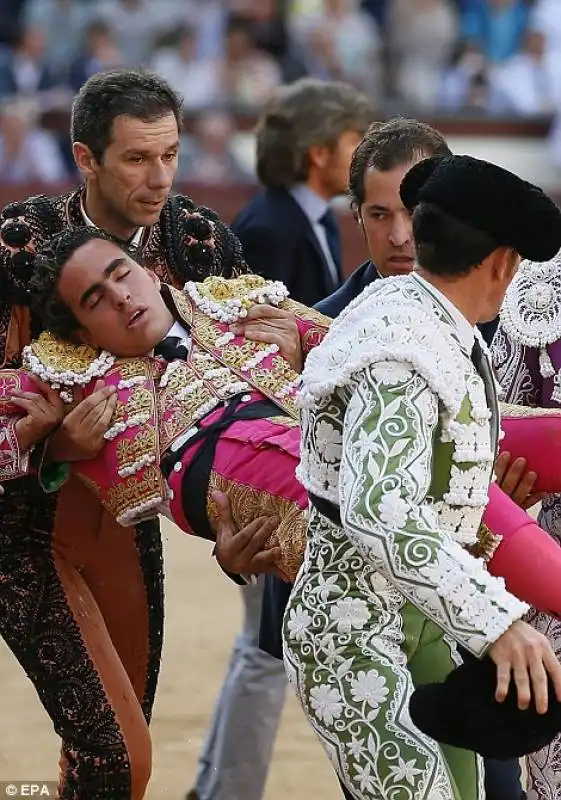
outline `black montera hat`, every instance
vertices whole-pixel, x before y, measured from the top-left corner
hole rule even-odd
[[[435,156],[420,161],[409,170],[401,183],[400,196],[406,208],[411,211],[421,202],[432,203],[448,214],[490,236],[500,245],[513,248],[525,259],[538,262],[549,261],[561,248],[561,210],[541,189],[497,165],[465,155]]]
[[[486,758],[505,760],[522,757],[539,750],[549,744],[561,730],[561,703],[557,701],[552,683],[548,679],[548,711],[544,714],[538,714],[533,704],[526,710],[520,710],[517,705],[517,693],[513,681],[506,699],[500,703],[495,700],[497,669],[490,657],[484,657],[481,661],[474,659],[453,670],[443,683],[420,686],[413,693],[408,707],[414,725],[437,742],[478,753]]]

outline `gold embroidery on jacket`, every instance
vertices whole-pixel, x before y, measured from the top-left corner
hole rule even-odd
[[[193,334],[203,348],[208,349],[214,352],[219,350],[216,356],[222,363],[234,370],[239,380],[248,382],[293,417],[297,418],[299,413],[293,397],[287,394],[280,396],[276,396],[287,384],[298,380],[299,376],[281,356],[274,358],[271,365],[264,369],[258,365],[243,369],[256,354],[266,349],[267,345],[259,343],[247,341],[242,345],[237,345],[230,343],[221,349],[216,347],[216,341],[223,335],[220,324],[196,310],[193,320]]]
[[[110,513],[120,521],[123,515],[134,510],[141,516],[143,508],[152,508],[166,496],[166,492],[164,480],[158,465],[149,465],[139,474],[134,475],[122,480],[116,485],[111,487],[107,492],[106,505]]]
[[[231,505],[233,520],[239,530],[260,516],[275,516],[280,520],[280,524],[267,541],[264,548],[280,547],[281,553],[276,567],[293,583],[302,563],[305,546],[308,521],[307,513],[294,501],[225,478],[212,470],[209,480],[207,510],[211,526],[215,530],[217,512],[215,504],[211,498],[212,492],[219,491],[227,494]]]

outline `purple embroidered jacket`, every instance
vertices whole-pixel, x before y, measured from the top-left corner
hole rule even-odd
[[[543,264],[523,262],[517,275],[508,290],[500,315],[500,323],[491,348],[494,365],[498,380],[503,390],[502,401],[525,406],[561,407],[561,252],[554,260]],[[542,527],[561,540],[561,495],[551,495],[543,501],[539,520]]]

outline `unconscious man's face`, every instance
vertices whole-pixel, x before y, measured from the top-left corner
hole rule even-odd
[[[114,243],[94,238],[75,251],[63,268],[58,283],[59,296],[74,315],[80,326],[79,337],[87,344],[104,349],[117,356],[126,357],[148,355],[165,336],[174,321],[160,293],[158,280],[154,274],[144,269]]]

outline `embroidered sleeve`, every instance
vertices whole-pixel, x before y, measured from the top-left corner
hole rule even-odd
[[[1,482],[24,476],[29,473],[29,461],[30,451],[22,452],[19,447],[15,429],[16,419],[0,416],[0,484]]]
[[[530,347],[518,341],[509,335],[503,326],[499,325],[491,346],[492,359],[497,379],[502,390],[501,400],[513,404],[534,406],[539,405],[542,388],[542,378],[540,372],[540,362],[538,348]]]
[[[424,379],[404,364],[388,362],[370,367],[352,395],[345,417],[340,478],[340,506],[343,525],[352,541],[375,568],[424,614],[475,655],[481,655],[511,624],[525,613],[527,607],[506,591],[503,581],[490,575],[482,562],[472,556],[442,530],[437,513],[428,495],[432,479],[433,447],[439,429],[439,406],[437,397],[428,387]],[[467,490],[473,465],[459,463],[455,468],[464,469]]]
[[[282,303],[282,308],[287,311],[294,314],[296,319],[300,336],[302,348],[302,353],[304,360],[311,350],[322,342],[329,328],[331,322],[331,318],[313,309],[309,308],[298,302],[288,299]]]

